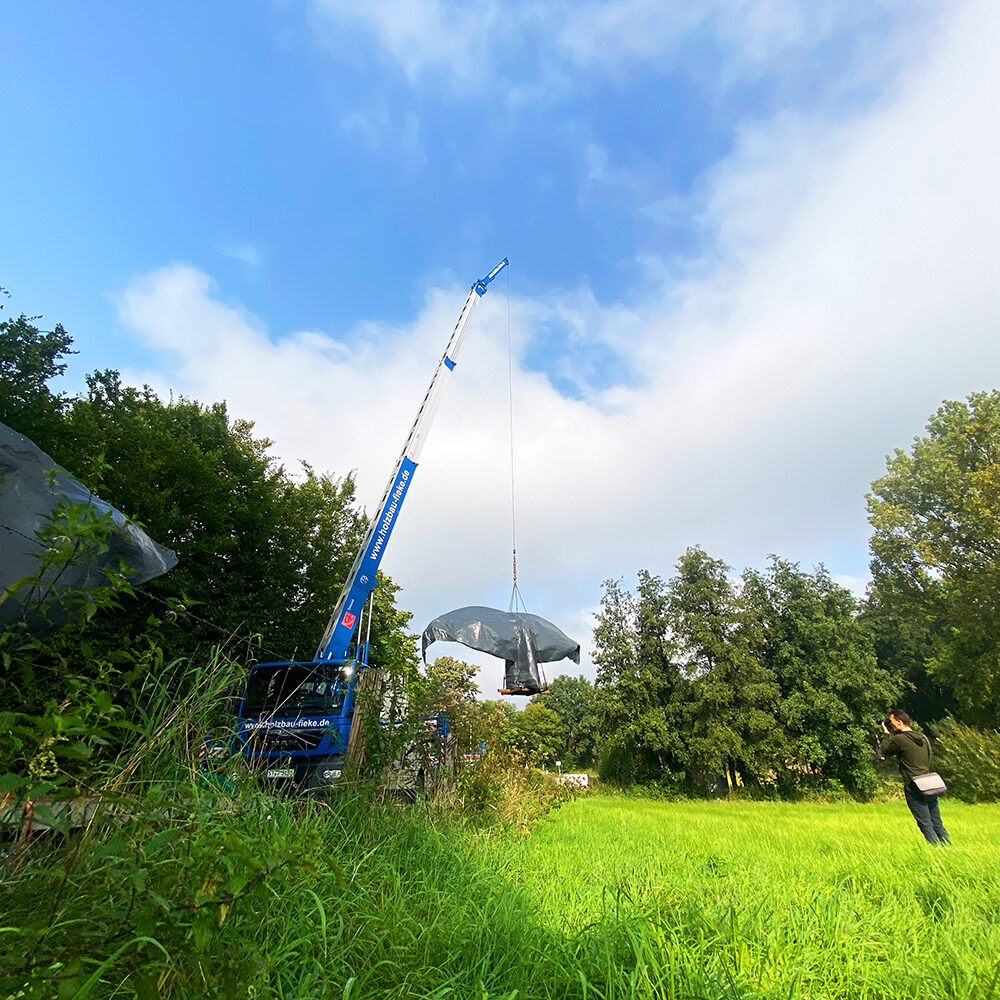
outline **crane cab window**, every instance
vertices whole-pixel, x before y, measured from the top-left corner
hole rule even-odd
[[[284,665],[270,665],[252,670],[248,680],[242,712],[243,717],[284,717],[322,715],[338,713],[343,706],[348,683],[337,666],[322,664],[288,664]]]

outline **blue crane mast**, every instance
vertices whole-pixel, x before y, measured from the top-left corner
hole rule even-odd
[[[264,777],[303,788],[321,787],[341,777],[353,716],[355,690],[360,672],[368,666],[369,641],[357,638],[367,602],[369,630],[377,573],[412,480],[431,425],[477,306],[489,285],[509,262],[505,257],[490,273],[472,285],[443,355],[439,361],[381,501],[358,552],[313,660],[264,663],[250,668],[237,718],[237,746],[244,757],[263,769]]]

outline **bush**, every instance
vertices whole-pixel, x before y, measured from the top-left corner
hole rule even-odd
[[[578,794],[578,790],[559,784],[554,777],[528,765],[526,758],[516,751],[492,747],[481,759],[461,769],[456,780],[456,799],[449,805],[467,822],[474,826],[529,832],[532,823],[551,809]]]
[[[938,755],[937,768],[944,773],[950,789],[958,798],[968,802],[990,802],[1000,800],[1000,731],[973,728],[948,717],[935,727]]]

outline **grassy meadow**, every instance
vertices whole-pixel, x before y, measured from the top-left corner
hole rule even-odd
[[[845,998],[914,996],[947,998],[1000,996],[1000,807],[944,802],[941,813],[956,846],[936,849],[924,843],[903,802],[862,804],[719,802],[660,802],[597,796],[571,802],[536,827],[509,868],[510,877],[526,885],[538,902],[541,922],[575,947],[580,965],[599,981],[594,997],[692,997]]]
[[[453,816],[344,794],[331,804],[278,801],[247,791],[225,807],[196,784],[161,788],[145,819],[94,829],[67,844],[39,839],[26,862],[9,866],[0,885],[0,998],[251,997],[281,1000],[549,1000],[827,998],[986,998],[1000,995],[1000,808],[947,801],[941,810],[956,846],[937,850],[924,844],[902,801],[883,804],[668,802],[594,794],[570,801],[516,833],[465,826]]]

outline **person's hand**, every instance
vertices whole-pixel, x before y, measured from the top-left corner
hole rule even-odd
[[[886,725],[884,721],[881,724],[883,732],[886,734],[890,734],[890,730]]]

